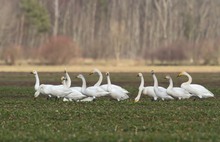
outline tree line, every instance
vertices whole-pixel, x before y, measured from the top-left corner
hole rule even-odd
[[[219,64],[220,60],[219,56],[220,50],[219,44],[220,30],[220,0],[0,0],[1,3],[0,8],[0,56],[7,64],[13,64],[17,58],[26,59],[38,59],[44,63],[53,64],[60,64],[65,63],[74,58],[111,59],[118,61],[122,59],[143,60],[150,64]]]

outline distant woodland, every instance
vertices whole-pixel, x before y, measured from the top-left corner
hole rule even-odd
[[[15,64],[17,60],[25,60],[31,63],[52,64],[63,64],[72,63],[79,59],[108,60],[114,60],[118,62],[123,59],[143,61],[147,64],[167,64],[220,65],[220,0],[0,0],[0,57],[4,64]]]

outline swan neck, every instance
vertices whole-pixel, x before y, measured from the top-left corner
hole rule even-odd
[[[107,76],[107,85],[108,83],[107,88],[109,89],[111,87],[111,83],[110,76]]]
[[[154,86],[154,87],[158,88],[158,82],[157,78],[155,74],[153,74]]]
[[[140,89],[142,89],[144,86],[144,78],[145,77],[141,76],[141,82],[139,88]]]
[[[80,78],[82,79],[82,91],[84,94],[86,87],[86,81],[84,77]]]
[[[36,82],[35,83],[35,87],[34,85],[35,90],[38,90],[40,83],[39,77],[37,73],[35,75]]]
[[[139,89],[139,91],[137,97],[136,96],[135,100],[137,103],[140,99],[142,93],[142,89]]]
[[[68,73],[66,71],[66,75],[65,73],[66,77],[67,80],[65,82],[65,83],[67,87],[71,87],[71,79]]]
[[[101,72],[99,71],[97,71],[98,75],[99,75],[99,79],[95,85],[93,86],[100,86],[102,82],[103,78],[103,76]]]
[[[168,89],[172,89],[173,87],[173,82],[171,78],[169,80],[169,84]]]
[[[192,83],[192,77],[188,74],[185,75],[188,77],[188,81],[185,83],[190,84]]]

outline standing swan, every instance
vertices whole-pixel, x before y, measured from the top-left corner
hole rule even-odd
[[[30,72],[35,75],[35,79],[36,79],[35,85],[34,87],[36,92],[35,92],[34,96],[35,98],[39,96],[41,94],[50,96],[54,96],[60,98],[60,97],[64,97],[72,93],[72,91],[63,85],[52,85],[46,84],[48,85],[42,84],[40,85],[39,77],[37,71],[32,71],[34,72]]]
[[[188,77],[188,81],[181,84],[181,88],[185,89],[186,90],[194,96],[196,96],[200,98],[205,98],[214,97],[214,94],[207,89],[203,86],[198,84],[191,84],[192,82],[192,77],[186,72],[184,71],[180,73],[177,77],[186,76]]]
[[[86,98],[87,96],[81,93],[82,92],[76,89],[73,88],[75,87],[69,88],[65,82],[66,81],[64,76],[63,78],[62,76],[61,80],[63,85],[70,89],[70,90],[73,92],[64,97],[63,101],[70,101],[75,100],[76,101]]]
[[[108,84],[107,89],[110,93],[109,95],[114,99],[116,99],[118,101],[124,100],[129,98],[129,97],[126,93],[121,90],[114,87],[112,87],[110,79],[110,75],[108,72],[106,73],[107,79]]]
[[[151,73],[153,77],[154,83],[154,91],[157,96],[163,100],[173,100],[173,97],[169,96],[166,91],[166,90],[167,89],[163,90],[158,87],[158,81],[155,74],[153,70],[152,69]]]
[[[171,96],[180,100],[183,99],[187,99],[191,97],[192,96],[189,92],[182,88],[178,87],[173,87],[173,83],[172,78],[168,75],[164,78],[168,80],[169,80],[169,85],[166,91],[168,95],[169,94]]]
[[[99,86],[106,91],[107,91],[107,88],[108,84],[101,85],[103,78],[103,76],[100,70],[96,69],[94,69],[93,72],[90,73],[91,76],[92,74],[97,73],[99,75],[99,79],[95,85],[93,86]],[[129,93],[127,90],[117,85],[111,84],[112,87],[118,89],[127,94],[128,93]]]
[[[66,69],[64,71],[65,75],[66,76],[61,78],[63,86],[64,85],[65,85],[72,90],[76,90],[81,92],[82,88],[80,87],[71,87],[71,79]]]
[[[135,97],[135,102],[138,102],[141,96],[141,94],[147,95],[152,98],[156,101],[158,97],[156,95],[154,91],[154,87],[152,86],[150,86],[144,87],[144,78],[142,74],[143,73],[138,73],[137,77],[140,77],[141,78],[141,82],[139,88],[138,94],[136,98]],[[162,89],[162,87],[160,87],[161,89]],[[165,91],[165,88],[163,88],[164,89]]]
[[[105,96],[109,94],[110,93],[105,91],[99,87],[94,86],[88,87],[86,85],[86,81],[83,75],[81,74],[80,74],[76,77],[82,79],[82,93],[90,97],[94,97],[93,98]]]

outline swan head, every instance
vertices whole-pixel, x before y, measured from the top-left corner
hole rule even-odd
[[[66,77],[62,76],[61,79],[61,81],[66,81],[68,79]]]
[[[96,68],[94,69],[93,70],[91,73],[88,74],[91,75],[95,73],[99,73],[100,71],[100,70]]]
[[[30,73],[36,75],[37,73],[38,72],[34,70]]]
[[[180,77],[188,74],[188,73],[184,71],[180,73],[179,73],[177,77]]]
[[[134,101],[135,103],[139,101],[140,97],[136,97]]]
[[[143,76],[142,73],[138,73],[137,76],[138,77],[142,77]]]
[[[166,74],[165,79],[169,80],[170,78],[171,80],[171,76],[167,75]]]
[[[151,69],[151,74],[154,75],[155,74],[153,69],[152,71]]]
[[[64,72],[65,73],[67,73],[67,69],[65,67]]]
[[[84,78],[82,74],[80,74],[75,78]]]
[[[106,72],[106,76],[109,76],[110,75],[109,72]]]

